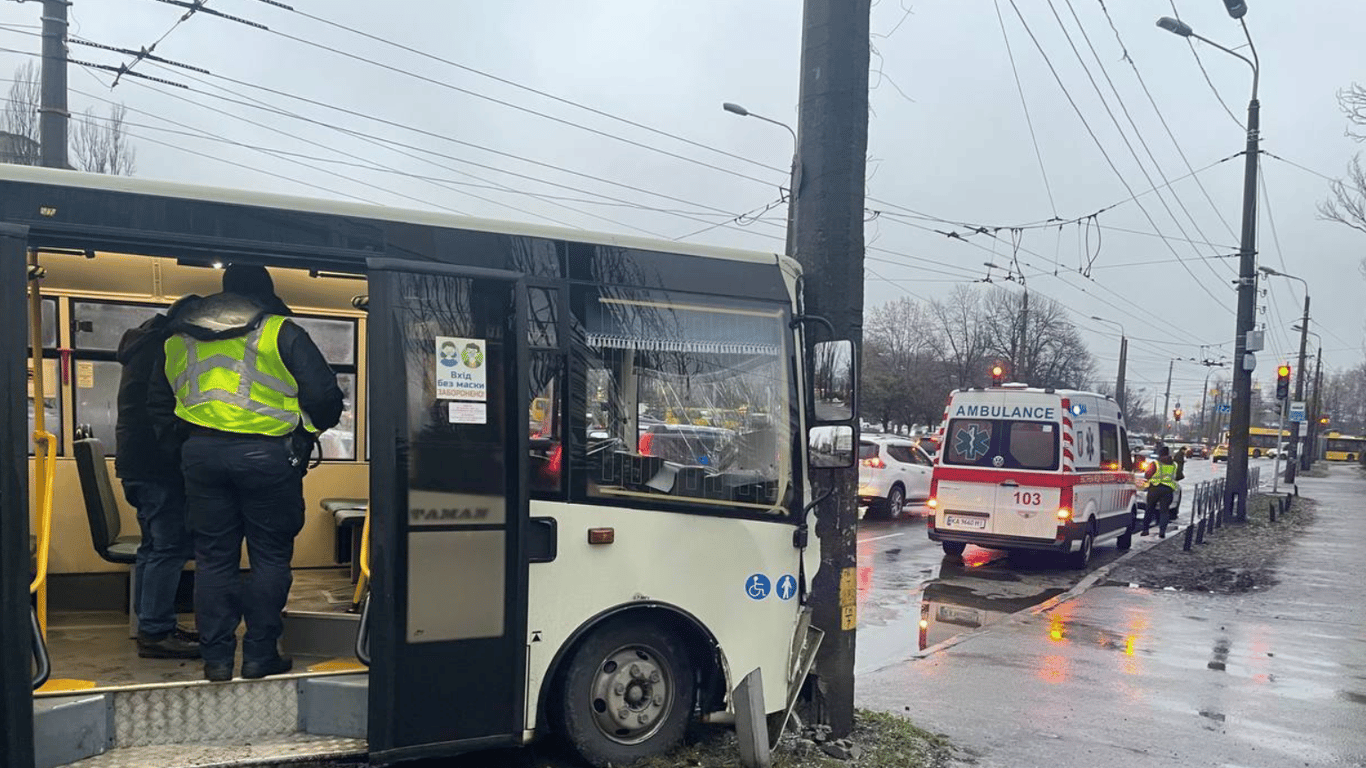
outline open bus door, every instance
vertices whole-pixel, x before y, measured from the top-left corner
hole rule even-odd
[[[26,467],[29,439],[26,415],[21,409],[26,401],[25,358],[27,259],[27,227],[0,222],[0,318],[0,402],[7,404],[0,416],[0,636],[6,639],[0,643],[0,752],[8,765],[30,766],[34,765],[32,688],[39,682],[33,675],[36,654],[41,650],[41,637],[31,637],[33,627],[30,594],[29,510]]]
[[[372,595],[369,613],[369,747],[372,762],[379,764],[521,743],[525,724],[527,564],[523,539],[528,510],[526,298],[520,275],[508,272],[378,259],[369,261],[368,337],[371,441]]]

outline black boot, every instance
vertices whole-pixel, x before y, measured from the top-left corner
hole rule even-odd
[[[198,643],[185,640],[177,636],[173,631],[157,636],[139,632],[137,640],[138,656],[144,658],[181,659],[200,658],[200,649]]]

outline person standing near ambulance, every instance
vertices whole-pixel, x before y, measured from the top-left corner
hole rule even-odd
[[[149,397],[149,409],[163,439],[183,443],[182,458],[189,527],[193,535],[196,564],[196,617],[206,680],[223,682],[232,678],[238,625],[245,618],[241,674],[248,679],[289,672],[293,661],[279,654],[278,641],[283,629],[282,613],[292,581],[291,564],[294,540],[304,523],[303,477],[316,436],[339,423],[344,397],[324,356],[304,330],[285,317],[289,310],[275,294],[272,278],[262,266],[231,265],[223,274],[223,291],[190,304],[180,314],[165,345],[165,376],[157,378]],[[243,586],[238,574],[244,537],[252,566]]]
[[[1172,458],[1169,447],[1164,444],[1159,447],[1156,461],[1150,463],[1145,472],[1148,483],[1148,492],[1146,501],[1142,535],[1148,537],[1150,526],[1156,521],[1160,538],[1165,538],[1168,521],[1168,513],[1177,488],[1178,481],[1184,477],[1183,469]]]

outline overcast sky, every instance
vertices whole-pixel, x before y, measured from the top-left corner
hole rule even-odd
[[[266,25],[267,32],[201,13],[173,28],[183,9],[151,0],[74,0],[72,35],[133,50],[160,40],[156,54],[210,71],[210,76],[142,62],[136,71],[191,86],[186,90],[127,77],[111,92],[109,74],[73,66],[69,74],[74,109],[125,102],[143,177],[367,201],[768,250],[782,250],[782,206],[740,227],[733,217],[777,202],[791,155],[791,139],[782,128],[722,112],[723,100],[790,124],[796,117],[801,18],[799,0],[633,0],[477,2],[466,0],[293,0],[298,14],[255,0],[214,0],[210,7]],[[1000,0],[1005,38],[992,0],[881,0],[873,10],[869,209],[867,293],[869,307],[909,294],[927,300],[988,274],[983,262],[1012,265],[1011,227],[1056,218],[1071,222],[1114,205],[1085,223],[1021,230],[1017,257],[1030,291],[1056,298],[1072,310],[1105,376],[1114,376],[1118,332],[1088,319],[1097,314],[1123,323],[1130,337],[1129,386],[1162,391],[1170,359],[1232,356],[1235,258],[1241,202],[1243,121],[1251,82],[1247,65],[1198,43],[1212,89],[1185,41],[1153,26],[1157,17],[1173,13],[1171,0],[1108,0],[1113,31],[1099,0],[1051,0],[1068,32],[1044,0],[1015,0],[1038,46],[1008,0]],[[1325,367],[1347,368],[1362,359],[1366,284],[1358,270],[1366,237],[1315,216],[1328,182],[1362,146],[1348,139],[1333,93],[1365,75],[1366,2],[1249,0],[1248,24],[1265,69],[1261,83],[1263,149],[1309,170],[1266,156],[1262,168],[1270,204],[1260,206],[1259,262],[1302,277],[1312,286],[1314,327],[1323,335]],[[1276,363],[1296,354],[1303,292],[1297,281],[1264,280],[1268,352],[1261,354],[1256,380],[1269,383]],[[1177,0],[1177,11],[1197,32],[1233,47],[1244,39],[1218,0]],[[40,3],[0,3],[0,47],[37,52],[36,25]],[[689,143],[330,26],[330,21],[696,143]],[[1171,392],[1193,411],[1208,369],[1178,359]],[[952,231],[951,224],[909,218],[915,213],[1004,230],[962,242],[927,230]],[[1048,182],[1041,173],[1007,51],[1008,36]],[[127,59],[115,53],[73,45],[72,58],[113,65]],[[1176,140],[1169,136],[1122,51],[1126,49]],[[8,71],[32,57],[2,52]],[[1074,111],[1039,47],[1083,115]],[[496,99],[554,117],[550,119],[488,100]]]

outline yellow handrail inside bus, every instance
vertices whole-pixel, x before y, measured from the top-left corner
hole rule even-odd
[[[36,611],[41,631],[46,637],[47,619],[47,599],[46,580],[49,558],[52,510],[52,496],[55,474],[56,437],[46,430],[45,418],[46,398],[43,351],[42,303],[38,280],[44,275],[35,250],[29,252],[29,310],[30,342],[33,366],[32,381],[32,392],[34,427],[34,477],[39,483],[34,501],[37,518],[36,563],[35,574],[30,586],[30,593],[36,595]]]
[[[353,596],[353,605],[360,605],[370,577],[369,556],[369,544],[370,512],[367,507],[366,514],[361,533],[362,538],[359,557],[360,573]]]

